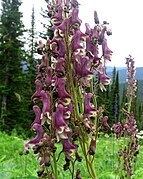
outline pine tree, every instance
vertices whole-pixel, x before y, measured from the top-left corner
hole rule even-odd
[[[119,120],[119,116],[120,104],[119,89],[119,75],[117,71],[116,72],[116,67],[114,67],[113,71],[112,82],[110,92],[110,99],[111,103],[110,108],[110,120],[112,121],[111,123],[113,124]]]
[[[23,71],[22,67],[23,55],[23,46],[22,37],[24,30],[24,26],[21,20],[22,14],[19,10],[21,3],[19,0],[2,0],[1,4],[2,6],[1,16],[0,29],[0,109],[1,107],[0,116],[2,122],[1,125],[3,127],[9,131],[16,127],[20,120],[22,108],[21,97],[23,78]]]

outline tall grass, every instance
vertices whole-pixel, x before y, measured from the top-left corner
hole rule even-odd
[[[37,176],[37,172],[40,168],[39,169],[38,161],[32,150],[30,152],[28,155],[19,155],[19,151],[24,149],[23,148],[23,144],[24,140],[16,135],[16,134],[9,136],[5,133],[0,133],[0,179],[34,179],[38,178]],[[98,179],[119,179],[118,174],[116,170],[117,166],[117,150],[120,144],[120,142],[114,141],[114,137],[105,138],[107,137],[99,137],[97,145],[96,157],[95,162],[95,166],[97,171]],[[135,174],[134,178],[139,179],[143,178],[143,145],[140,145],[140,149],[136,165],[134,169],[135,170]],[[63,160],[64,156],[61,156],[59,160],[60,160],[60,166],[58,166],[58,173],[59,179],[70,179],[70,175],[69,171],[63,172],[63,166],[65,161]],[[87,179],[90,178],[86,172],[86,168],[84,159],[83,161],[76,164],[76,168],[80,168],[82,173],[81,174],[83,179]],[[61,149],[60,144],[58,144],[58,150],[60,151]]]

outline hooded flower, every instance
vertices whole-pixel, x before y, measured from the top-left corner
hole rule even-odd
[[[111,57],[113,52],[108,48],[107,44],[107,40],[104,38],[102,45],[102,49],[103,55],[105,60],[110,61],[111,61]]]
[[[63,77],[65,73],[65,59],[63,58],[57,58],[57,60],[55,70],[57,76],[59,77]]]
[[[62,14],[63,10],[61,4],[60,4],[57,9],[57,11],[55,15],[51,18],[51,22],[54,26],[58,26],[62,23],[63,19]]]
[[[41,101],[41,97],[42,85],[41,81],[37,79],[35,82],[36,87],[36,91],[31,98],[33,99],[31,100],[37,101],[39,101],[37,102]]]
[[[56,83],[55,82],[56,89],[58,93],[59,98],[63,103],[64,105],[68,105],[71,101],[71,97],[70,96],[66,90],[66,78],[57,78]]]
[[[84,115],[88,117],[92,117],[93,116],[94,118],[96,114],[96,110],[93,104],[90,102],[93,95],[92,93],[88,93],[85,95],[84,104]]]
[[[90,147],[88,152],[89,152],[90,155],[94,155],[95,154],[96,146],[96,140],[92,138],[90,143]]]
[[[32,127],[32,129],[34,129],[35,130],[37,134],[35,138],[29,141],[24,143],[26,153],[27,152],[29,152],[28,147],[30,144],[35,144],[39,143],[42,138],[43,138],[44,132],[43,128],[40,124],[36,123],[34,123]]]
[[[71,160],[71,156],[72,154],[76,149],[76,147],[72,144],[70,142],[69,138],[65,139],[62,140],[63,147],[63,151],[67,159]]]
[[[84,77],[88,77],[91,76],[92,78],[93,74],[90,70],[90,64],[89,57],[82,57],[81,55],[77,55],[75,61],[75,72],[80,78]]]
[[[83,48],[81,44],[82,38],[83,40],[84,34],[79,30],[78,29],[72,38],[71,45],[71,47],[73,52],[77,52],[77,50]]]
[[[45,71],[46,67],[46,62],[47,64],[46,60],[46,56],[44,55],[43,54],[41,64],[39,66],[38,70],[41,72]]]
[[[41,124],[41,118],[40,120],[41,115],[41,111],[39,107],[40,106],[34,105],[33,108],[34,111],[36,116],[34,121],[32,125],[36,123],[39,124]]]
[[[104,131],[108,131],[110,128],[107,122],[108,120],[108,116],[105,116],[103,120],[102,127],[102,128]]]
[[[104,66],[103,67],[101,63],[98,67],[97,72],[98,70],[98,76],[99,84],[101,91],[105,91],[104,90],[106,91],[105,85],[109,85],[110,83],[110,78],[106,75],[105,71],[105,67]]]
[[[64,108],[62,104],[58,104],[56,108],[56,110],[53,117],[53,122],[54,128],[56,131],[56,136],[58,141],[61,139],[67,139],[68,137],[71,133],[71,131],[67,125],[64,119],[63,112],[64,112]]]
[[[83,21],[79,19],[78,14],[79,10],[78,7],[75,7],[72,12],[71,18],[72,16],[71,24],[74,29],[78,29],[80,26],[82,22]]]
[[[46,120],[49,124],[51,122],[50,109],[50,97],[48,92],[43,90],[41,91],[41,95],[43,103],[42,113],[41,115],[42,125]]]
[[[46,86],[49,87],[51,85],[52,81],[52,68],[50,66],[47,68],[47,72],[45,82]]]

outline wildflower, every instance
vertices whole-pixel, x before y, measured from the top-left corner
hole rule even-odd
[[[41,97],[42,85],[41,81],[37,79],[35,82],[36,87],[36,91],[31,98],[35,101],[39,101],[37,102],[41,101]]]
[[[27,142],[25,142],[24,146],[25,144],[25,151],[28,152],[29,152],[28,147],[30,144],[35,144],[39,143],[39,141],[43,138],[44,132],[43,128],[40,124],[36,123],[34,123],[32,127],[32,129],[36,131],[37,134],[35,138]]]
[[[84,116],[93,117],[91,116],[95,117],[96,113],[96,110],[94,106],[90,101],[93,95],[92,93],[88,93],[85,95],[84,104]]]

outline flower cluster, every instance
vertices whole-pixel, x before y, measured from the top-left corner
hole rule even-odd
[[[76,140],[80,140],[81,147],[86,158],[88,154],[93,156],[95,153],[97,132],[98,128],[97,124],[99,111],[96,107],[96,100],[93,93],[89,92],[89,90],[93,92],[93,80],[95,72],[96,71],[98,75],[98,83],[102,91],[105,90],[105,85],[110,84],[110,78],[106,75],[105,66],[106,61],[110,61],[111,59],[112,52],[107,45],[106,35],[111,35],[110,31],[107,27],[107,23],[100,24],[98,19],[97,21],[97,14],[95,11],[95,26],[93,29],[86,23],[86,31],[84,34],[80,29],[81,21],[78,16],[79,9],[79,5],[77,1],[64,0],[54,0],[48,4],[48,15],[52,24],[52,30],[54,35],[51,41],[48,37],[45,47],[40,40],[37,52],[42,56],[41,63],[37,65],[37,75],[35,83],[36,87],[36,90],[31,99],[36,103],[33,108],[36,116],[31,128],[36,131],[37,135],[35,138],[25,143],[25,149],[28,153],[28,146],[32,143],[34,152],[39,154],[39,159],[42,170],[37,174],[41,176],[47,171],[45,168],[51,165],[51,157],[53,157],[54,163],[56,162],[53,156],[56,151],[55,142],[60,142],[62,145],[62,151],[65,156],[65,165],[63,166],[64,170],[69,169],[72,160],[76,160],[80,162],[82,158],[78,153],[78,148],[75,142]],[[96,175],[94,170],[90,170],[89,174],[94,179]],[[47,175],[57,175],[56,171],[48,171]],[[103,126],[107,128],[107,117],[105,117]],[[79,168],[76,174],[76,178],[81,178]],[[101,45],[102,53],[100,58],[98,49]],[[89,141],[89,146],[85,147],[87,138]],[[45,134],[44,128],[47,128],[47,134]],[[88,168],[92,166],[89,161]],[[88,147],[88,152],[84,150]],[[74,153],[75,159],[73,156]]]
[[[131,56],[130,54],[128,58],[126,58],[127,70],[128,68],[127,73],[127,77],[128,87],[127,96],[128,98],[135,97],[136,97],[137,83],[135,79],[135,71],[136,73],[135,68],[135,64],[134,60]]]

